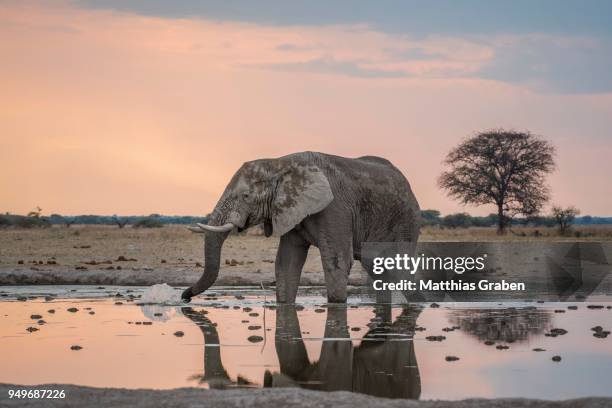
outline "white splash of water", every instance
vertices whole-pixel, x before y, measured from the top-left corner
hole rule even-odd
[[[156,321],[163,322],[170,320],[178,314],[180,314],[180,307],[176,306],[163,305],[153,304],[139,304],[141,311],[145,317],[152,321]]]
[[[167,284],[163,283],[154,285],[148,288],[143,292],[142,297],[138,300],[137,304],[175,304],[181,302],[181,298],[180,291],[173,288]]]

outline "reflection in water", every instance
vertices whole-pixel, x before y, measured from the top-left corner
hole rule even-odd
[[[349,334],[346,305],[329,305],[319,361],[310,362],[302,335],[295,305],[278,305],[276,313],[275,347],[281,372],[265,371],[263,382],[264,387],[288,387],[297,386],[310,389],[331,391],[344,390],[391,398],[419,398],[421,387],[413,340],[417,319],[422,309],[405,305],[395,321],[391,321],[391,305],[375,307],[375,316],[369,325],[370,329],[363,337],[359,346],[354,347]],[[212,388],[223,388],[250,385],[247,381],[238,376],[237,383],[232,382],[222,364],[219,337],[215,325],[206,316],[204,311],[196,311],[191,308],[183,308],[181,312],[200,328],[204,337],[204,375],[196,376],[199,383],[207,383]]]
[[[248,381],[239,376],[234,384],[222,364],[219,337],[215,324],[207,318],[205,310],[197,311],[189,307],[183,307],[181,310],[183,314],[197,325],[203,334],[204,340],[204,374],[191,377],[200,383],[207,383],[211,389],[222,389],[232,387],[249,385]]]
[[[0,301],[0,382],[27,385],[58,383],[103,387],[172,389],[195,384],[211,388],[296,386],[325,390],[348,390],[382,396],[430,399],[450,399],[508,397],[527,397],[543,399],[562,399],[596,395],[612,396],[609,380],[612,373],[612,340],[593,336],[595,327],[611,330],[612,303],[571,305],[520,303],[494,305],[482,303],[457,310],[455,303],[436,308],[389,307],[366,304],[320,307],[321,297],[304,298],[302,307],[267,305],[262,298],[226,295],[192,309],[170,306],[140,307],[129,303],[115,304],[115,299],[29,299],[25,301]],[[489,347],[501,342],[515,342],[507,348]],[[427,337],[446,336],[442,341],[427,341]],[[459,357],[458,361],[448,362],[447,356]],[[562,356],[561,362],[552,361],[553,356]],[[73,344],[83,348],[73,351]],[[552,336],[561,331],[567,335]]]
[[[463,331],[476,337],[482,341],[500,341],[510,343],[517,341],[525,341],[531,336],[541,335],[551,327],[551,311],[527,307],[527,308],[485,309],[463,309],[453,310],[449,312],[449,320],[452,324],[460,327]]]
[[[355,349],[353,359],[352,384],[352,391],[383,397],[398,398],[411,398],[418,399],[421,392],[421,385],[419,371],[415,353],[413,340],[417,319],[422,309],[409,306],[404,306],[401,313],[390,326],[388,320],[383,319],[379,325],[374,325],[363,339],[376,339],[380,341],[364,341]],[[383,313],[387,314],[386,309]]]
[[[152,321],[161,321],[159,322],[167,321],[171,319],[176,315],[178,307],[171,307],[154,304],[144,304],[140,306],[143,315]]]

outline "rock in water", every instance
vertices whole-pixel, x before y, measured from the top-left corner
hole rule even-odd
[[[142,296],[137,303],[142,304],[150,304],[173,303],[179,303],[181,300],[180,296],[180,292],[165,283],[161,284],[157,284],[150,287],[145,290]]]
[[[426,340],[431,341],[436,341],[440,342],[446,339],[446,337],[441,335],[437,335],[439,336],[428,336],[427,335]]]

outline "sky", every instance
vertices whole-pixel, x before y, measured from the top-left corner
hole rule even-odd
[[[231,176],[245,161],[309,150],[347,156],[378,155],[389,159],[407,176],[422,208],[436,208],[445,213],[461,211],[487,215],[493,208],[464,206],[448,198],[436,184],[446,153],[464,139],[484,129],[501,128],[530,131],[551,141],[557,147],[557,168],[549,178],[553,204],[577,206],[584,214],[612,216],[612,24],[612,1],[390,1],[191,1],[135,0],[93,1],[0,1],[0,212],[26,213],[38,206],[47,214],[151,214],[202,215],[210,212]]]

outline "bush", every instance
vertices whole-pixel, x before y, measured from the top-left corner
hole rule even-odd
[[[21,216],[15,215],[11,217],[11,221],[12,225],[18,228],[27,228],[25,229],[34,228],[44,228],[52,226],[48,219],[40,217],[30,216]]]
[[[472,225],[472,221],[470,215],[466,213],[455,213],[457,214],[452,214],[445,216],[442,220],[442,226],[453,229],[456,228],[467,228]]]
[[[432,209],[428,210],[422,210],[420,211],[421,219],[421,225],[426,226],[430,226],[439,225],[441,221],[440,218],[440,211],[436,210],[430,210]]]
[[[133,226],[135,228],[159,228],[163,227],[163,225],[162,221],[157,218],[159,217],[147,217],[139,220],[134,223]]]
[[[0,228],[4,227],[8,227],[12,225],[12,223],[10,219],[10,216],[6,215],[0,215]]]
[[[487,227],[496,226],[498,223],[498,215],[496,214],[489,214],[488,216],[482,217],[478,216],[470,217],[472,225],[476,227]]]

